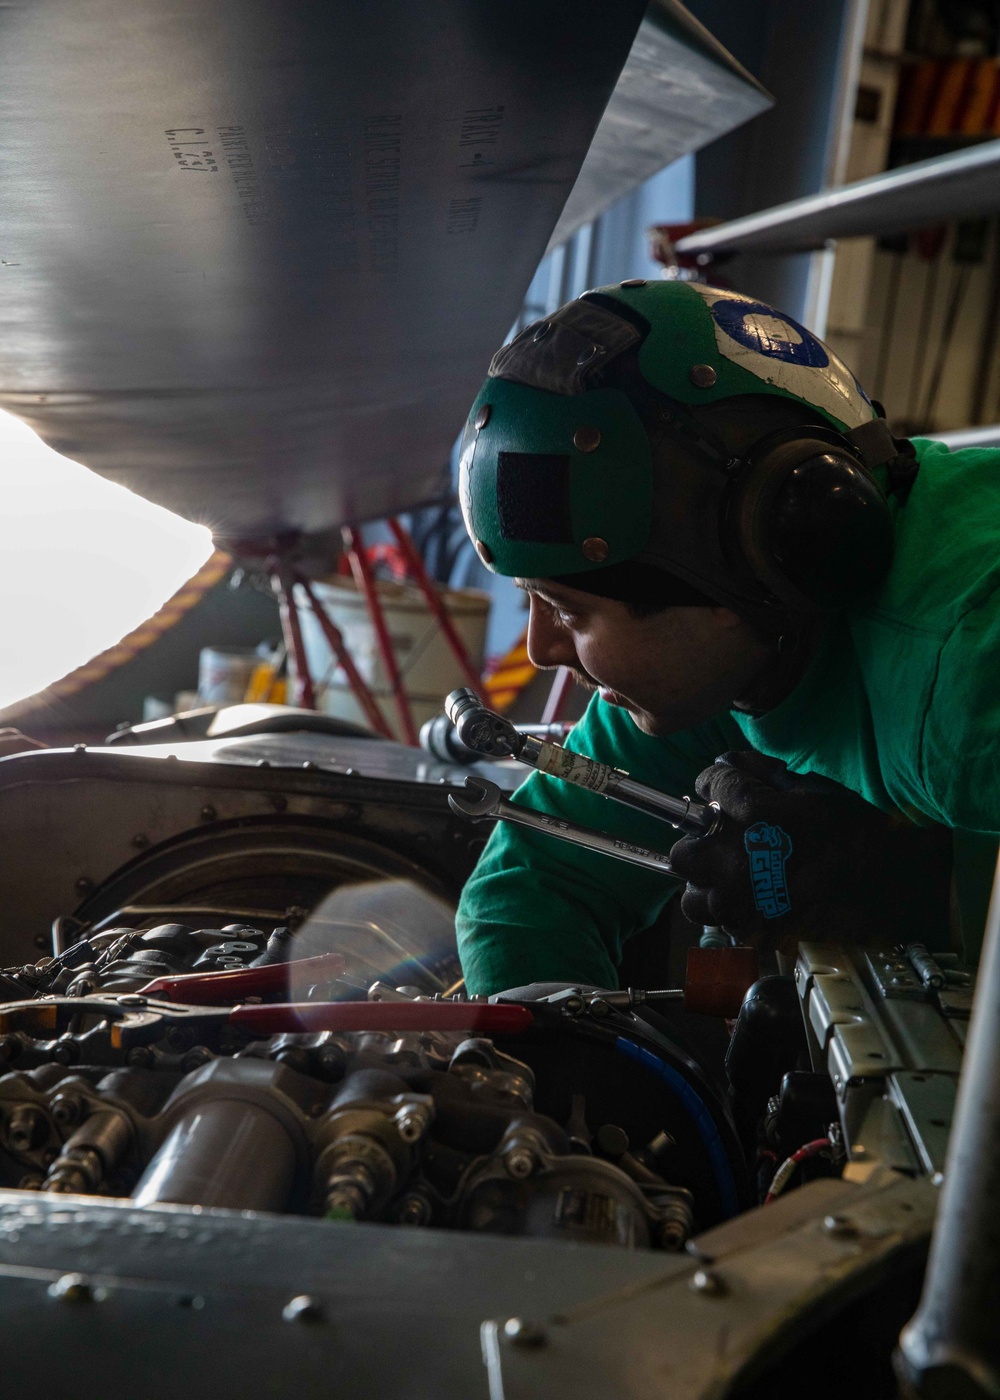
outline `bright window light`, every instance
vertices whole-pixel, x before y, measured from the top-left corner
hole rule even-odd
[[[0,708],[39,691],[115,643],[158,610],[168,598],[204,564],[214,550],[210,531],[151,503],[48,448],[31,429],[11,415],[0,411],[0,509],[3,525],[0,553]]]

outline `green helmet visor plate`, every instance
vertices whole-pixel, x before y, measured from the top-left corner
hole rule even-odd
[[[462,447],[459,492],[466,526],[484,563],[495,572],[510,576],[554,578],[637,558],[672,572],[724,602],[740,597],[722,553],[715,524],[725,474],[697,444],[697,419],[687,411],[748,395],[773,395],[802,404],[840,433],[871,423],[874,411],[850,371],[804,327],[752,298],[697,284],[661,281],[616,285],[567,304],[542,323],[528,327],[494,356],[489,376],[471,410]],[[611,387],[624,356],[638,368],[631,379],[677,409],[670,434],[653,432],[624,388]]]
[[[650,445],[641,421],[625,394],[615,389],[598,389],[567,397],[500,379],[490,379],[475,402],[462,450],[459,493],[466,526],[484,562],[494,571],[507,576],[548,577],[635,557],[648,541],[652,517],[652,467]]]

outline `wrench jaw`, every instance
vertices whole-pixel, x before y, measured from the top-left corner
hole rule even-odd
[[[501,805],[502,797],[501,791],[497,785],[483,778],[470,777],[466,778],[464,788],[468,796],[449,795],[448,800],[449,806],[453,812],[467,818],[478,818],[497,814]]]

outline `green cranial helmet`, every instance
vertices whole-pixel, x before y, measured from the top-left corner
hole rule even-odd
[[[484,385],[470,412],[461,452],[460,499],[468,531],[485,566],[502,575],[540,578],[576,577],[630,560],[665,571],[718,602],[743,607],[766,601],[810,605],[795,584],[787,587],[766,550],[738,544],[739,529],[728,524],[734,479],[754,476],[754,485],[739,515],[787,512],[789,490],[798,502],[806,483],[815,498],[822,471],[853,475],[844,498],[858,497],[853,508],[885,555],[888,512],[872,471],[899,454],[886,428],[848,368],[804,327],[765,304],[732,292],[694,283],[637,280],[589,292],[526,329],[495,355]],[[787,431],[772,445],[767,427],[755,433],[769,444],[767,481],[754,474],[753,453],[735,452],[713,425],[727,406],[749,405],[761,423],[770,412]],[[804,433],[811,443],[807,462],[791,463],[789,437],[800,444]],[[784,450],[780,474],[769,462]]]

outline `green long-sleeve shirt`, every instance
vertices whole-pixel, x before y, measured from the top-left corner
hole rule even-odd
[[[696,776],[725,750],[750,747],[785,760],[792,772],[821,774],[857,792],[882,809],[946,825],[955,832],[955,874],[967,952],[974,955],[981,939],[1000,830],[1000,451],[972,449],[951,453],[940,443],[918,441],[920,472],[905,504],[892,497],[896,544],[892,570],[875,596],[833,620],[803,679],[782,703],[760,718],[728,711],[695,728],[658,739],[642,734],[625,711],[594,698],[567,746],[622,768],[648,784],[676,793],[692,793]],[[486,993],[539,980],[581,981],[613,987],[624,940],[652,923],[679,885],[668,878],[501,822],[495,830],[462,895],[457,920],[460,953],[470,992]],[[535,773],[519,788],[514,801],[660,849],[668,849],[671,833],[661,824],[598,796]]]

